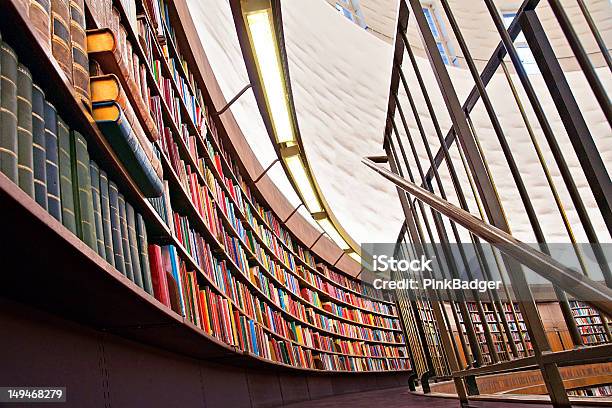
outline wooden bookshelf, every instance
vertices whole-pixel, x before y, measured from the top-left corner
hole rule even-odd
[[[172,231],[150,201],[145,198],[100,131],[87,109],[73,95],[72,87],[53,57],[28,24],[28,17],[15,0],[0,5],[0,11],[18,24],[0,26],[4,39],[14,45],[21,61],[31,67],[35,79],[52,99],[71,128],[79,130],[88,142],[90,154],[118,185],[128,201],[144,218],[150,243],[173,246],[180,261],[195,275],[198,289],[207,288],[226,301],[245,319],[253,320],[258,331],[292,348],[293,352],[309,356],[311,363],[296,360],[295,364],[263,357],[237,346],[237,339],[223,342],[219,333],[207,333],[192,316],[178,314],[158,301],[106,262],[4,176],[0,174],[0,204],[11,219],[5,235],[14,238],[5,246],[12,269],[32,271],[32,275],[11,273],[2,285],[3,295],[40,307],[89,326],[197,358],[215,359],[244,366],[315,372],[352,372],[409,371],[410,367],[396,308],[388,296],[370,289],[317,258],[283,227],[274,214],[260,205],[235,163],[216,134],[216,126],[209,115],[201,118],[206,124],[197,124],[181,90],[199,98],[188,100],[208,114],[202,95],[206,90],[189,75],[179,50],[187,48],[169,33],[181,29],[163,20],[164,41],[153,35],[150,49],[144,50],[141,33],[135,32],[120,0],[115,0],[112,5],[118,9],[134,53],[140,58],[152,97],[159,98],[162,122],[169,130],[179,155],[172,163],[160,141],[156,142],[172,206],[168,215],[178,212],[189,224],[183,236]],[[245,300],[229,292],[214,275],[204,268],[190,241],[200,238],[211,250],[209,264],[219,262],[227,267],[230,284],[248,291],[251,301],[283,319],[285,327],[292,325],[291,337],[257,318],[240,304]],[[185,183],[183,172],[178,171],[188,165],[198,184],[198,193],[209,197],[222,236],[215,233],[194,202],[190,185]],[[300,314],[281,304],[248,275],[251,268],[259,268],[273,286]],[[32,250],[25,244],[31,236],[41,237],[46,244],[34,257],[25,254]],[[111,60],[102,68],[119,76],[127,93],[135,91]],[[87,6],[88,28],[102,28]],[[167,101],[168,90],[157,79],[161,74],[176,98]],[[138,12],[146,24],[152,22],[138,0]],[[196,139],[194,146],[182,137],[184,130]],[[311,345],[314,332],[326,347]],[[298,340],[304,333],[312,337],[309,341]],[[247,242],[245,231],[251,231],[252,243]],[[312,294],[314,300],[304,299],[303,292]],[[61,265],[50,272],[47,265]]]
[[[606,330],[604,317],[591,307],[583,302],[575,301],[570,301],[570,307],[579,332],[580,332],[584,345],[594,345],[606,343],[610,341],[610,338]]]

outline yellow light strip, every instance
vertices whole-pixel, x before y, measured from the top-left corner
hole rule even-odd
[[[334,242],[343,250],[351,249],[347,243],[342,237],[329,219],[330,218],[324,218],[317,221],[319,224],[328,235],[331,239]]]
[[[276,46],[275,36],[272,30],[273,26],[270,13],[270,9],[265,9],[247,14],[246,19],[263,83],[264,89],[272,118],[276,139],[278,143],[294,141],[295,137],[291,123],[285,85],[284,84],[280,58]]]
[[[310,213],[321,212],[322,208],[319,200],[314,188],[299,154],[286,157],[284,159],[286,165],[289,170],[290,174],[298,188],[305,205]]]

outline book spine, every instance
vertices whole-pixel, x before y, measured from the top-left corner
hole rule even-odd
[[[144,290],[152,295],[154,294],[153,290],[150,265],[148,251],[148,240],[145,223],[143,218],[140,214],[136,214],[136,223],[138,242],[138,247],[140,255],[141,269]]]
[[[106,255],[105,255],[107,262],[113,266],[115,266],[115,259],[113,251],[113,239],[112,234],[111,219],[109,195],[109,182],[106,173],[101,168],[99,172],[100,184],[100,191],[101,207],[102,221],[104,245]]]
[[[73,131],[71,133],[73,169],[73,188],[75,200],[75,208],[78,208],[77,215],[77,231],[79,231],[79,237],[91,248],[97,252],[96,234],[94,220],[90,170],[89,161],[89,155],[87,149],[87,143],[82,135],[79,132]]]
[[[163,191],[163,186],[161,180],[154,167],[155,163],[159,163],[159,159],[152,154],[148,155],[145,151],[129,125],[120,107],[116,105],[121,111],[120,117],[115,121],[97,121],[98,125],[115,151],[134,179],[146,197],[159,197]],[[94,111],[98,104],[94,104]]]
[[[63,224],[76,235],[78,236],[77,223],[77,216],[74,196],[72,171],[73,155],[71,147],[71,139],[69,130],[64,121],[58,118],[57,123],[57,140],[56,144],[59,148],[59,188],[61,195],[61,214]],[[47,152],[49,152],[49,143],[47,146]],[[49,178],[49,166],[47,169]]]
[[[132,281],[134,281],[134,277],[133,273],[131,255],[129,244],[127,221],[126,208],[124,196],[120,192],[118,195],[118,205],[120,226],[121,240],[122,249],[123,253],[124,267],[126,276]]]
[[[69,0],[51,0],[51,29],[52,51],[53,55],[66,75],[69,81],[72,81],[72,66],[71,39],[69,25],[70,27],[70,7]]]
[[[94,161],[90,161],[91,188],[94,219],[94,223],[96,234],[97,250],[99,255],[104,259],[106,259],[106,251],[105,247],[103,225],[101,209],[100,180],[100,171],[98,166]]]
[[[84,10],[84,0],[70,0],[70,27],[72,58],[72,77],[74,89],[77,95],[86,102],[87,107],[91,105],[90,99],[89,80],[89,65],[86,41],[86,26]]]
[[[148,246],[148,251],[151,270],[151,275],[153,292],[156,299],[166,306],[170,308],[170,303],[168,291],[168,285],[166,281],[166,275],[164,267],[162,251],[161,247],[152,244]]]
[[[45,131],[45,122],[44,118],[45,102],[45,97],[41,88],[33,83],[32,92],[32,127],[33,149],[33,164],[34,178],[35,200],[45,209],[47,209],[47,187],[46,164]]]
[[[130,204],[126,202],[126,213],[129,245],[130,251],[132,271],[133,271],[134,282],[140,287],[144,289],[139,252],[136,229],[136,221],[134,209]]]
[[[62,204],[60,196],[59,140],[58,139],[59,133],[56,108],[46,100],[44,102],[44,137],[45,161],[46,189],[47,211],[60,222],[64,221],[62,210]],[[70,165],[68,160],[68,170]],[[69,148],[69,139],[67,141]]]
[[[121,225],[119,213],[119,202],[118,198],[119,194],[115,182],[109,181],[108,185],[109,193],[110,217],[112,232],[112,241],[114,257],[115,268],[125,275],[125,267],[123,255],[123,247],[121,235]]]
[[[18,183],[21,189],[34,199],[33,149],[32,128],[32,79],[31,74],[27,68],[19,63],[17,77],[17,119],[18,153]]]
[[[2,42],[0,49],[0,67],[1,71],[0,90],[0,169],[9,179],[18,184],[17,157],[17,57],[13,49],[7,44]]]
[[[51,48],[51,30],[50,26],[51,16],[51,5],[50,0],[29,0],[29,9],[28,14],[33,26],[45,45]]]

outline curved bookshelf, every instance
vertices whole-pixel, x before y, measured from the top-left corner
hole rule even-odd
[[[394,302],[364,294],[354,289],[347,287],[323,274],[297,254],[276,232],[257,210],[250,213],[255,215],[260,223],[266,228],[271,231],[281,244],[295,258],[306,267],[334,285],[344,290],[364,298],[394,306]],[[230,174],[232,181],[241,189],[241,196],[246,203],[255,209],[261,207],[254,205],[247,190],[246,186],[242,179],[236,176],[237,172],[234,166],[230,164],[225,154],[225,150],[220,148],[220,143],[214,136],[211,139],[214,150],[220,153],[222,167]],[[168,44],[169,56],[178,60],[184,61],[175,43],[175,39],[169,34],[168,24],[164,23],[163,28],[166,35],[166,44]],[[222,187],[232,200],[234,205],[239,207],[224,182],[223,178],[214,166],[213,174],[222,186]],[[179,74],[184,78],[188,77],[182,64],[174,64]],[[188,90],[192,95],[195,94],[192,84],[186,80]],[[170,72],[166,59],[162,58],[165,72]],[[158,43],[155,49],[157,57],[164,54],[159,48]],[[249,220],[240,212],[240,218],[244,221],[251,227]],[[359,283],[365,285],[372,287],[373,286],[365,282]],[[352,277],[345,276],[346,280]],[[343,270],[338,272],[344,274]],[[355,305],[350,305],[354,307],[360,307]]]
[[[176,55],[168,60],[156,37],[150,43],[131,26],[119,0],[114,2],[125,28],[127,40],[133,42],[133,52],[140,57],[152,97],[158,97],[162,124],[170,130],[169,141],[156,141],[168,189],[168,210],[163,215],[153,202],[145,198],[98,128],[87,109],[73,96],[72,87],[52,55],[29,26],[26,14],[12,0],[0,8],[19,21],[9,39],[25,38],[30,56],[23,61],[31,66],[35,78],[60,107],[61,114],[89,141],[91,155],[117,184],[129,202],[143,218],[150,241],[174,247],[180,267],[193,274],[196,291],[209,291],[229,305],[229,333],[207,329],[191,305],[183,309],[182,316],[147,293],[99,256],[4,176],[0,174],[0,192],[4,206],[35,231],[49,240],[49,247],[67,260],[67,267],[58,272],[58,279],[44,278],[51,289],[64,294],[65,298],[55,306],[56,295],[36,288],[37,298],[20,299],[42,305],[72,319],[178,352],[203,358],[217,355],[244,366],[260,365],[312,372],[358,372],[409,371],[410,364],[397,315],[369,309],[337,298],[300,275],[290,264],[301,263],[304,274],[309,273],[355,295],[389,308],[392,302],[367,296],[344,286],[323,274],[296,253],[276,232],[260,212],[261,206],[254,204],[251,192],[226,159],[225,152],[208,124],[209,116],[196,121],[180,90],[185,89],[194,97],[200,90],[189,82],[187,68],[175,61],[182,59],[165,23],[168,48]],[[257,344],[267,344],[268,339],[275,339],[290,351],[273,358],[269,350],[257,350]],[[106,314],[107,304],[92,304],[85,294],[89,293],[96,299],[103,299],[108,290],[113,290],[111,297],[117,302]],[[243,338],[235,332],[243,320],[251,325],[258,338]],[[325,309],[319,297],[326,299],[334,310],[366,316],[356,320]],[[204,213],[202,203],[194,199],[203,195],[212,205],[212,215]],[[275,251],[258,229],[264,228],[283,252]],[[236,198],[224,176],[230,174],[243,202]],[[15,276],[10,280],[14,287],[27,287],[27,282]],[[263,226],[251,224],[248,217],[254,214]],[[197,186],[193,192],[187,173],[194,176]],[[166,86],[177,96],[168,103]],[[168,223],[168,216],[177,218],[180,224],[175,226]],[[304,298],[304,292],[316,294],[317,301]],[[89,270],[87,276],[75,276],[80,269]],[[87,22],[99,27],[91,13]],[[87,302],[93,307],[79,308],[80,302]],[[89,279],[99,283],[100,287],[91,287]],[[173,158],[165,144],[176,150]],[[142,17],[146,24],[153,24],[148,17]],[[380,324],[371,324],[361,320],[365,318]],[[21,52],[26,47],[22,44],[15,47]],[[192,106],[202,102],[193,97]],[[244,200],[251,207],[245,212]],[[236,310],[236,325],[231,310]],[[184,131],[196,141],[184,137]],[[208,252],[199,252],[203,244]],[[255,278],[254,270],[263,273]],[[24,232],[15,231],[15,235],[22,236]]]

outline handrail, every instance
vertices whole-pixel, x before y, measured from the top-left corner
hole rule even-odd
[[[423,188],[409,181],[378,165],[367,157],[362,159],[363,163],[393,183],[419,200],[467,229],[472,233],[485,240],[502,252],[506,253],[565,291],[580,299],[612,317],[612,290],[563,265],[547,255],[518,240],[511,235],[477,218],[468,212],[431,193]]]

